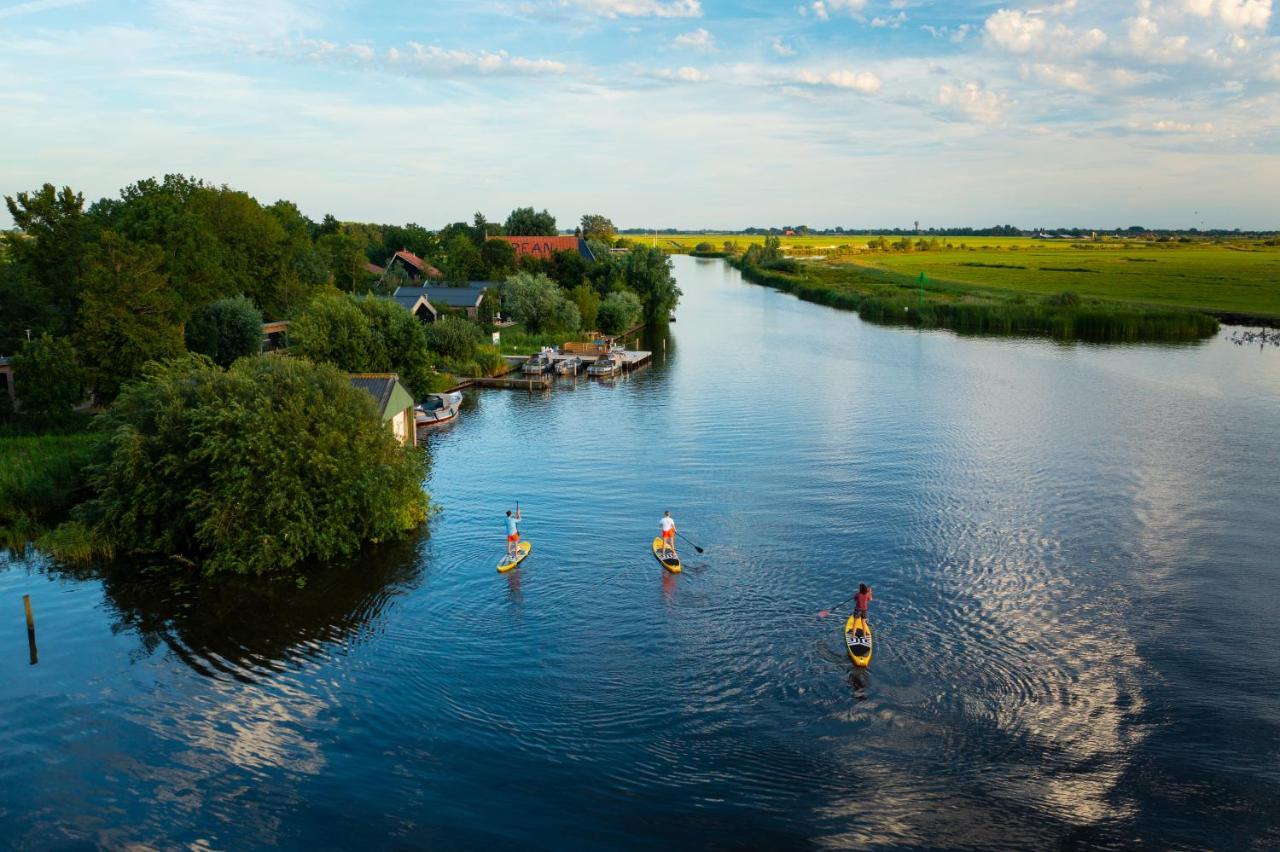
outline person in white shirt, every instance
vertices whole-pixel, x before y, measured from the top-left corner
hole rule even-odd
[[[665,559],[669,553],[672,558],[677,557],[675,546],[676,525],[668,510],[664,512],[664,515],[660,521],[660,527],[662,542],[662,555]]]

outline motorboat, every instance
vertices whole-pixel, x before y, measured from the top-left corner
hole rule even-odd
[[[554,357],[555,351],[549,347],[545,347],[527,360],[521,368],[523,373],[527,375],[542,375],[552,371],[554,368]]]
[[[625,356],[621,350],[615,349],[601,355],[596,361],[588,366],[588,375],[598,377],[612,377],[622,371],[625,363]]]
[[[571,356],[562,358],[556,362],[555,368],[556,374],[567,376],[577,375],[581,370],[584,362],[583,359],[577,356]]]
[[[429,394],[422,403],[415,406],[415,423],[417,427],[429,426],[450,421],[458,415],[463,397],[460,391],[440,394]]]

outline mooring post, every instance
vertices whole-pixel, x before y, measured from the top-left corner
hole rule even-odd
[[[28,636],[30,657],[30,664],[35,665],[38,661],[38,656],[35,638],[35,631],[32,607],[29,595],[23,596]]]

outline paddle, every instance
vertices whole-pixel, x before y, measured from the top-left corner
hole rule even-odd
[[[677,532],[677,536],[678,535],[694,548],[697,553],[700,554],[704,553],[704,549],[698,546],[681,533]]]
[[[820,610],[818,613],[818,618],[824,618],[830,615],[831,610],[838,609],[846,603],[854,599],[857,593],[855,593],[829,609]]]

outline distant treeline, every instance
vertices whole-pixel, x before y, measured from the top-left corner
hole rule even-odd
[[[918,228],[889,227],[871,228],[814,228],[803,225],[786,225],[779,227],[750,227],[743,229],[725,229],[633,228],[623,229],[618,233],[629,236],[655,234],[684,235],[693,236],[707,234],[734,236],[834,236],[923,235],[967,237],[1027,237],[1039,234],[1052,236],[1086,238],[1097,235],[1222,238],[1263,238],[1280,236],[1280,230],[1207,229],[1188,228],[1184,229],[1150,228],[1141,225],[1117,226],[1113,228],[1063,227],[1026,229],[1008,224],[985,227],[940,227]]]

